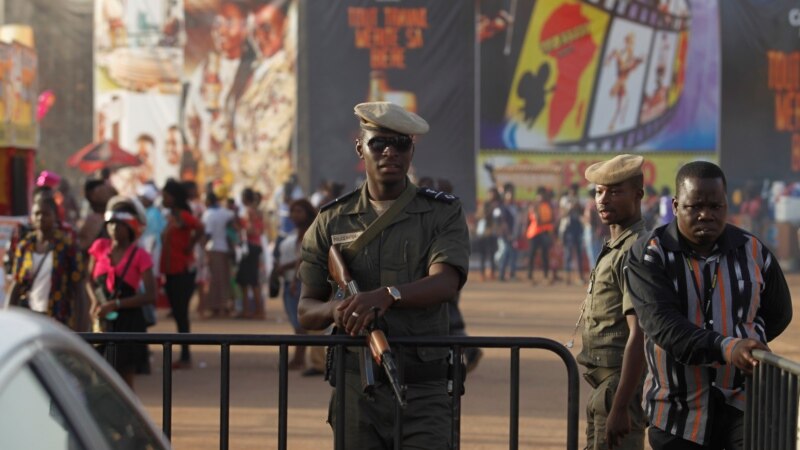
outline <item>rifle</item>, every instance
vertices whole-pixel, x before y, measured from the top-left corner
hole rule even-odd
[[[397,401],[401,408],[406,407],[405,392],[405,386],[400,385],[398,370],[394,355],[382,330],[375,326],[377,319],[377,307],[374,312],[376,317],[366,331],[362,330],[361,335],[366,336],[368,348],[362,347],[359,352],[359,356],[362,388],[365,393],[369,393],[374,389],[375,379],[372,362],[373,360],[384,369]],[[352,278],[341,254],[337,248],[332,245],[329,251],[328,268],[331,275],[338,287],[337,297],[345,294],[349,296],[355,295],[360,292],[356,282]]]

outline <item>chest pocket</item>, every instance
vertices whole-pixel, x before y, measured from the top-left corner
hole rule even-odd
[[[599,321],[608,320],[612,320],[612,322],[622,313],[621,308],[621,293],[618,287],[610,277],[604,276],[602,277],[595,277],[590,295],[590,316]]]
[[[420,227],[414,225],[413,221],[419,218],[412,216],[388,228],[380,238],[381,242],[380,255],[380,284],[386,286],[408,283],[426,275],[427,267],[427,262],[425,257],[426,247],[429,243],[429,237],[419,235]],[[412,230],[416,231],[417,235],[411,234]]]

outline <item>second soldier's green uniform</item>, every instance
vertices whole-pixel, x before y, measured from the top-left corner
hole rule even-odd
[[[576,360],[587,369],[584,378],[593,388],[587,403],[587,448],[591,450],[608,448],[605,438],[606,420],[620,380],[623,356],[629,333],[626,315],[634,310],[629,296],[624,295],[623,263],[626,252],[645,230],[644,221],[640,219],[614,240],[606,242],[601,251],[590,279],[588,292],[584,306],[584,319],[582,333],[583,348]],[[642,394],[640,388],[631,401],[628,409],[631,422],[631,432],[623,438],[620,449],[644,449],[645,416],[642,407]]]
[[[328,271],[328,251],[332,244],[341,248],[351,275],[363,292],[389,286],[401,285],[426,277],[432,264],[445,263],[456,269],[460,274],[461,288],[467,277],[469,253],[468,231],[460,203],[454,197],[434,191],[418,188],[409,181],[406,189],[416,190],[417,194],[383,231],[354,256],[347,252],[347,244],[355,240],[378,216],[377,211],[386,206],[371,201],[365,184],[354,192],[324,207],[303,240],[301,266],[298,274],[304,284],[317,287],[332,286]],[[447,390],[447,349],[422,347],[394,348],[407,393],[408,406],[403,410],[403,443],[410,448],[442,449],[451,448],[451,400]],[[346,447],[355,449],[390,448],[393,439],[396,407],[390,386],[378,375],[374,396],[368,396],[362,393],[357,354],[348,350],[345,360],[346,410],[345,429]],[[403,336],[448,336],[447,305],[443,302],[425,309],[389,308],[383,318],[388,339]],[[328,420],[335,429],[335,392]]]

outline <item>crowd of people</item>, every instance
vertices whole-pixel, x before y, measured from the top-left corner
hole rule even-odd
[[[298,322],[299,282],[295,276],[303,235],[317,215],[318,207],[341,194],[342,184],[324,182],[309,200],[293,175],[279,190],[265,213],[260,193],[246,187],[235,200],[223,182],[210,182],[200,191],[195,183],[169,179],[161,188],[150,181],[139,186],[134,196],[118,195],[107,170],[85,181],[83,202],[73,197],[65,180],[52,171],[43,171],[36,181],[28,224],[20,225],[9,242],[4,268],[10,283],[5,304],[23,307],[50,316],[75,331],[144,332],[157,321],[155,307],[158,297],[164,297],[179,333],[191,332],[191,316],[201,320],[228,318],[266,320],[266,297],[282,297],[289,323],[295,333],[305,333]],[[125,345],[118,347],[113,364],[132,387],[135,374],[149,373],[149,356],[145,345]],[[290,369],[306,369],[305,375],[321,374],[323,367],[318,354],[308,363],[305,350],[298,347]],[[173,369],[185,369],[193,366],[189,345],[182,345]]]
[[[426,120],[389,102],[369,102],[354,107],[361,130],[354,147],[365,168],[366,180],[355,190],[341,196],[342,185],[325,183],[308,200],[293,175],[275,192],[272,217],[262,213],[260,194],[247,188],[236,202],[223,182],[211,182],[201,191],[192,183],[168,180],[164,186],[142,185],[135,196],[118,196],[106,178],[91,179],[83,186],[87,207],[79,222],[58,175],[46,171],[38,178],[28,225],[14,240],[8,270],[12,280],[7,303],[45,314],[79,332],[92,324],[106,332],[144,332],[152,322],[151,309],[162,286],[179,332],[190,333],[189,301],[198,294],[196,317],[262,319],[266,316],[262,288],[272,297],[282,294],[292,331],[374,336],[377,329],[392,337],[425,337],[466,334],[457,303],[470,272],[470,231],[460,203],[447,180],[411,179],[408,174],[415,151],[415,137],[430,130]],[[677,171],[674,195],[644,185],[643,156],[622,154],[588,167],[584,175],[592,187],[583,199],[578,185],[571,186],[557,201],[551,189],[540,187],[533,202],[516,202],[513,184],[491,189],[471,233],[483,278],[515,279],[520,260],[527,256],[528,279],[533,283],[539,263],[546,281],[588,284],[575,332],[581,331],[582,347],[577,359],[592,390],[587,405],[587,448],[644,449],[645,427],[651,448],[742,448],[747,375],[757,363],[752,354],[785,331],[793,316],[791,295],[777,258],[755,234],[728,223],[728,188],[724,172],[712,162],[690,162]],[[344,355],[311,358],[324,366],[311,366],[309,374],[325,373],[332,386],[343,382],[345,418],[336,417],[336,392],[332,392],[330,426],[342,419],[348,448],[390,448],[396,423],[401,423],[403,445],[418,448],[450,448],[452,375],[470,370],[469,360],[457,362],[448,348],[405,346],[381,348],[389,377],[401,376],[403,388],[393,389],[383,372],[366,390],[360,377],[362,360],[352,348],[340,348]],[[148,370],[147,347],[135,344],[120,346],[114,366],[132,387],[135,374]],[[190,348],[184,345],[173,368],[191,368]],[[297,347],[289,369],[305,368],[306,349]],[[330,268],[330,255],[339,257],[348,270]],[[757,206],[742,202],[738,209],[746,213]],[[345,284],[350,292],[341,295],[334,289]],[[353,278],[331,282],[346,271]],[[472,352],[473,366],[481,356]]]
[[[530,201],[518,200],[516,187],[512,182],[490,187],[485,200],[478,207],[472,232],[472,246],[478,260],[481,280],[498,280],[503,282],[517,279],[518,268],[525,268],[529,282],[537,285],[536,270],[541,270],[544,283],[584,284],[595,263],[603,244],[610,236],[608,226],[600,221],[594,200],[596,189],[591,183],[583,192],[578,183],[574,183],[558,197],[551,186],[541,186],[536,189],[535,198]],[[673,218],[670,188],[664,187],[659,196],[652,186],[646,186],[642,207],[643,218],[648,229],[670,222]]]

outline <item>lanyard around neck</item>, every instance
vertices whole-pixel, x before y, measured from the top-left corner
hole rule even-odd
[[[704,318],[707,320],[712,319],[710,310],[713,298],[713,294],[716,288],[718,272],[718,265],[714,268],[711,280],[710,287],[707,286],[705,290],[705,295],[702,295],[699,282],[698,280],[702,275],[699,270],[699,262],[698,265],[698,270],[696,274],[695,271],[694,266],[689,256],[685,256],[685,260],[691,272],[693,284],[694,287],[699,300],[703,302],[703,306]],[[707,261],[706,266],[711,263]]]

